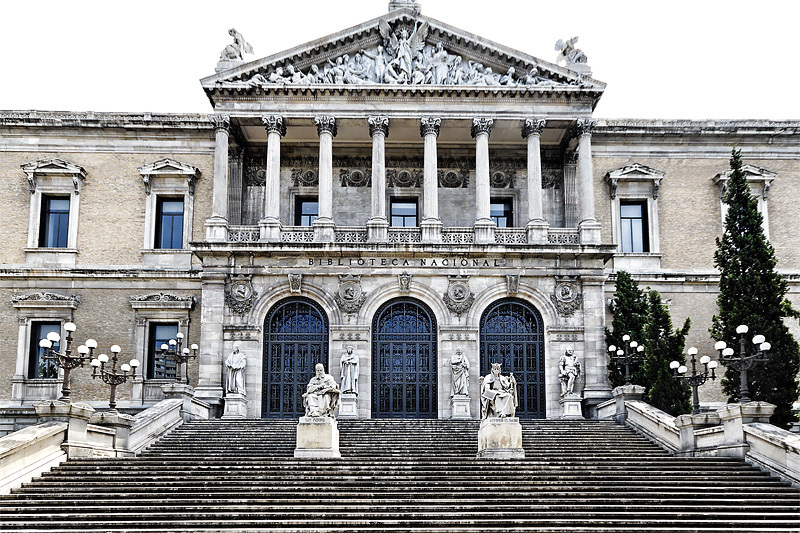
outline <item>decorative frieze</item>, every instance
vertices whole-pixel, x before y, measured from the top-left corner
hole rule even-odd
[[[443,296],[443,301],[451,313],[459,317],[469,310],[474,301],[475,297],[469,286],[469,276],[448,276],[448,287],[447,291]]]
[[[366,295],[363,290],[361,284],[361,275],[356,276],[349,274],[347,275],[339,275],[339,286],[334,298],[337,305],[342,312],[348,314],[356,314],[361,308],[366,300]]]
[[[440,169],[437,171],[438,183],[439,187],[446,188],[467,188],[469,183],[469,171],[464,168],[457,170],[446,170]]]
[[[311,187],[318,186],[319,182],[319,177],[316,169],[306,168],[294,168],[291,170],[292,184],[296,187]]]
[[[493,188],[516,188],[516,170],[497,170],[490,173],[490,186]]]
[[[372,173],[370,168],[357,168],[353,169],[345,168],[339,168],[340,173],[339,178],[342,187],[367,187],[371,186],[371,177]]]
[[[79,295],[65,295],[44,291],[11,296],[12,307],[19,308],[67,307],[66,308],[76,309],[81,301]]]
[[[195,303],[195,296],[170,293],[159,292],[157,293],[145,294],[133,296],[128,300],[131,306],[134,310],[150,309],[191,309]]]
[[[386,169],[387,185],[389,187],[413,187],[418,188],[422,186],[423,176],[423,169],[415,168],[393,169]]]

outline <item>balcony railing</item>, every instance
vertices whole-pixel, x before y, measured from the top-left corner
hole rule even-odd
[[[367,243],[367,231],[366,227],[335,227],[335,243]]]
[[[497,228],[495,231],[495,242],[498,244],[527,244],[527,230],[524,228]]]
[[[390,228],[388,230],[388,239],[389,243],[421,243],[422,239],[421,228],[415,228],[406,227],[402,228]]]
[[[474,241],[474,232],[472,227],[451,227],[451,228],[442,228],[442,242],[446,244],[472,244]]]
[[[260,228],[257,226],[228,226],[228,242],[241,243],[257,243],[260,239]]]
[[[580,244],[580,240],[578,230],[574,228],[548,228],[548,242],[552,244]]]
[[[284,226],[281,230],[281,242],[288,243],[310,243],[314,242],[314,232],[312,227],[298,226]]]

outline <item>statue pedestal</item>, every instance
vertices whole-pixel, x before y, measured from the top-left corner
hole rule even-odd
[[[228,393],[224,399],[224,413],[221,419],[241,419],[246,418],[247,408],[247,400],[244,395],[237,393]]]
[[[478,435],[478,452],[477,457],[481,458],[504,459],[511,459],[524,458],[525,454],[522,445],[522,429],[518,417],[508,417],[504,418],[490,418],[482,420]]]
[[[294,452],[294,458],[342,458],[339,449],[339,435],[337,421],[329,417],[308,417],[304,416],[299,419],[297,430],[296,448]]]
[[[354,419],[358,418],[357,408],[358,398],[355,393],[341,393],[339,407],[338,418],[343,419]]]
[[[582,396],[575,394],[570,394],[558,400],[562,408],[562,412],[561,419],[584,419],[582,412]]]
[[[451,419],[458,420],[470,420],[472,419],[470,411],[470,399],[468,395],[459,395],[452,396],[451,401]]]

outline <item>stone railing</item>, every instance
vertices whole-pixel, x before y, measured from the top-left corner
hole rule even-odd
[[[746,459],[757,466],[775,473],[796,486],[800,486],[800,436],[767,423],[754,422],[743,426],[746,443],[750,446]]]
[[[0,438],[0,494],[8,494],[13,489],[66,460],[68,455],[61,446],[67,439],[68,423],[52,421],[30,426],[14,432]]]
[[[495,231],[495,242],[498,244],[527,244],[527,232],[525,228],[497,228]]]
[[[236,243],[257,243],[260,239],[260,228],[257,226],[228,226],[228,241]]]
[[[449,228],[443,228],[441,232],[442,243],[447,244],[473,244],[474,240],[474,230],[470,227],[451,227]]]
[[[390,228],[388,230],[388,243],[421,243],[422,239],[421,228]]]
[[[335,243],[367,243],[367,231],[366,227],[335,227]]]
[[[548,242],[551,244],[580,244],[580,240],[578,230],[573,228],[548,228]]]
[[[675,452],[680,449],[680,433],[675,424],[675,418],[668,414],[642,401],[633,400],[625,402],[627,413],[626,423],[667,450]]]
[[[281,230],[281,242],[288,243],[309,243],[314,242],[314,232],[312,227],[296,226],[284,226]]]

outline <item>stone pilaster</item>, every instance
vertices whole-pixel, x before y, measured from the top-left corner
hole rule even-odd
[[[547,122],[543,119],[537,118],[525,119],[521,134],[527,141],[528,152],[527,157],[527,172],[528,206],[529,210],[527,226],[528,243],[547,243],[547,233],[549,225],[545,220],[543,215],[542,192],[541,132]]]
[[[581,285],[584,329],[583,348],[584,391],[583,389],[584,404],[588,409],[610,398],[610,386],[608,382],[607,371],[607,353],[605,349],[605,295],[604,291],[605,277],[601,276],[584,276],[580,277]]]
[[[578,141],[578,166],[579,200],[580,219],[579,228],[581,244],[600,244],[601,240],[600,231],[600,225],[595,218],[594,207],[593,176],[593,171],[591,147],[591,130],[597,122],[591,119],[579,119],[577,125],[579,134]]]
[[[441,242],[441,233],[442,225],[438,211],[438,179],[437,140],[441,123],[441,119],[437,117],[422,117],[420,127],[420,133],[424,140],[423,211],[423,219],[421,223],[422,241],[428,243],[436,243]]]
[[[260,240],[270,242],[279,242],[281,226],[279,218],[280,192],[280,146],[281,138],[287,134],[284,120],[281,116],[270,115],[261,117],[268,134],[267,160],[266,169],[264,218],[259,222],[260,228]]]
[[[488,143],[494,119],[484,118],[474,118],[471,130],[472,137],[476,139],[476,221],[474,227],[475,235],[474,239],[476,244],[493,244],[496,225],[490,217],[490,186],[489,163],[489,152]]]
[[[227,240],[227,229],[228,179],[229,165],[228,158],[230,127],[230,115],[216,114],[209,117],[215,128],[215,147],[212,207],[212,214],[206,221],[206,241],[223,242]]]
[[[198,384],[195,390],[195,397],[213,405],[220,406],[223,393],[222,375],[223,347],[223,328],[225,312],[225,283],[226,275],[222,272],[214,272],[204,271],[202,275],[202,294],[201,331],[198,378]]]
[[[319,176],[318,199],[319,211],[317,219],[313,222],[314,232],[314,240],[318,242],[334,242],[335,237],[334,232],[335,225],[332,216],[333,173],[332,164],[332,141],[337,133],[337,126],[335,117],[329,116],[318,116],[314,119],[316,124],[320,142],[319,147]]]
[[[388,238],[388,222],[386,214],[386,179],[385,156],[385,140],[389,134],[389,118],[385,116],[370,116],[367,121],[372,142],[372,175],[371,180],[372,194],[371,217],[367,223],[368,237],[368,242],[386,242]]]

